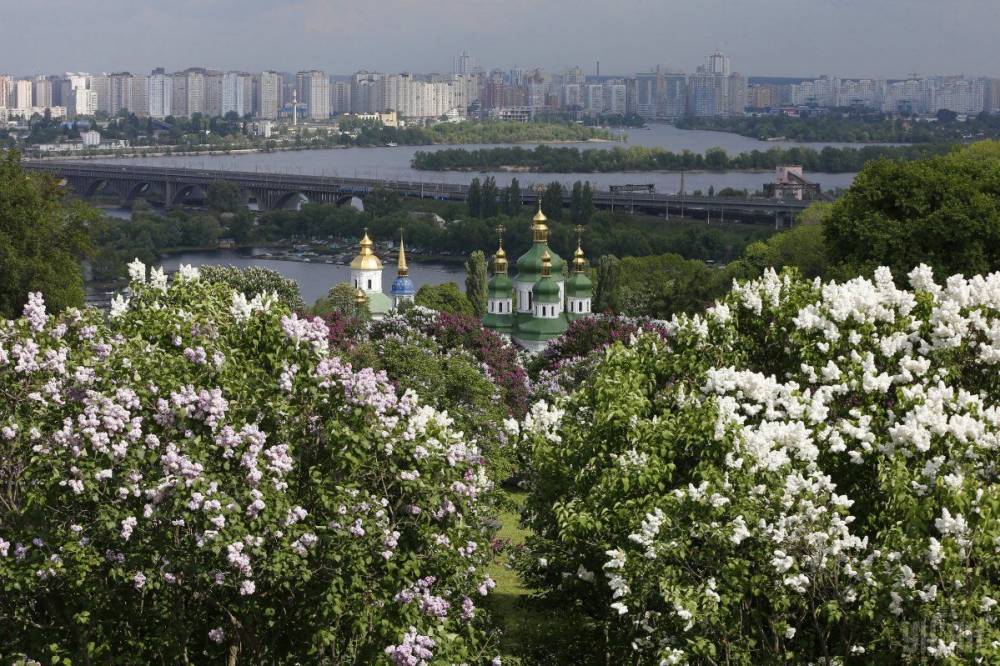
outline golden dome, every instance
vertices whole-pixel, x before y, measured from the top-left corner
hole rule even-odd
[[[541,277],[549,277],[551,274],[551,256],[547,248],[542,255],[542,260]]]
[[[544,214],[542,207],[542,202],[539,196],[538,205],[538,209],[536,213],[533,218],[533,223],[543,223],[547,222],[547,218]]]
[[[361,289],[357,289],[355,295],[355,303],[360,306],[365,304],[367,300],[367,296]]]
[[[506,274],[508,267],[508,263],[505,251],[501,246],[495,254],[494,265],[494,273]]]
[[[587,264],[584,253],[582,249],[582,235],[584,231],[584,227],[578,224],[575,228],[578,238],[578,246],[574,254],[574,258],[572,262],[573,269],[575,273],[585,273],[587,266]]]
[[[548,236],[548,226],[546,225],[547,219],[542,210],[541,198],[539,199],[537,212],[533,218],[532,225],[533,237],[533,241],[537,243],[546,243]]]
[[[351,269],[368,270],[382,270],[382,264],[378,257],[373,253],[373,244],[366,231],[360,243],[360,253],[351,263]]]

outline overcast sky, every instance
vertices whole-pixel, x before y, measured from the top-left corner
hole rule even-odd
[[[351,0],[0,0],[0,71],[15,74],[129,70],[138,74],[158,65],[174,71],[191,66],[257,71],[265,69],[292,70],[315,68],[342,75],[364,68],[383,71],[450,72],[454,56],[466,48],[483,67],[539,66],[556,71],[577,64],[592,74],[599,59],[602,73],[623,74],[644,71],[659,63],[691,72],[713,50],[720,49],[731,57],[733,70],[749,75],[802,76],[820,75],[898,77],[912,73],[1000,75],[1000,0]]]

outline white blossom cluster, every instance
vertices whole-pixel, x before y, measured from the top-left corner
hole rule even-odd
[[[988,664],[999,658],[1000,628],[994,621],[1000,566],[1000,490],[997,461],[1000,444],[1000,275],[952,277],[939,286],[923,265],[909,274],[912,290],[899,289],[887,269],[843,283],[806,282],[771,270],[758,280],[735,285],[730,296],[701,316],[675,318],[667,345],[647,335],[612,351],[597,369],[595,382],[621,387],[612,401],[590,388],[558,402],[558,420],[549,405],[537,404],[530,416],[540,478],[564,478],[567,496],[546,496],[534,519],[540,532],[552,521],[560,525],[559,537],[540,541],[532,558],[544,558],[550,569],[598,568],[603,574],[589,590],[563,585],[565,593],[603,595],[622,645],[645,663],[702,663],[693,634],[759,663],[793,654],[803,663],[831,654],[842,661],[873,652],[900,657],[912,654],[912,626],[947,617],[918,649],[922,659],[954,658]],[[599,531],[583,541],[573,529],[576,523]]]

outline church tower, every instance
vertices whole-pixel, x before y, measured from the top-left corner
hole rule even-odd
[[[360,253],[350,262],[352,286],[365,294],[368,309],[373,319],[381,319],[393,308],[390,300],[382,291],[382,274],[383,266],[381,261],[374,253],[372,241],[366,230],[360,244]]]
[[[483,320],[484,326],[499,332],[509,334],[513,327],[514,322],[513,303],[513,284],[507,274],[508,270],[508,263],[503,245],[503,226],[497,227],[499,246],[493,260],[493,275],[488,284],[488,301],[487,312]]]
[[[408,266],[406,260],[402,229],[400,229],[400,240],[399,253],[397,267],[397,278],[393,283],[390,291],[393,303],[393,307],[398,310],[401,304],[406,301],[413,302],[416,292],[414,284],[408,273]]]
[[[582,237],[583,227],[578,225],[576,229],[578,236],[578,246],[572,264],[572,275],[566,283],[567,309],[567,318],[571,322],[582,317],[589,316],[591,311],[593,285],[587,274],[587,264],[582,247]]]

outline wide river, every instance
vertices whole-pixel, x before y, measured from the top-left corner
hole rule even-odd
[[[499,185],[504,186],[515,176],[523,188],[556,180],[570,186],[576,180],[589,181],[600,189],[615,184],[655,184],[658,192],[669,193],[680,191],[682,174],[661,172],[571,173],[550,174],[495,172],[468,173],[417,171],[410,166],[416,151],[434,151],[452,147],[471,149],[492,147],[479,145],[461,146],[411,146],[333,149],[204,156],[178,156],[135,158],[104,158],[99,161],[118,162],[122,159],[149,166],[158,165],[228,170],[272,172],[278,173],[375,178],[443,183],[467,183],[474,177],[493,176]],[[703,154],[708,148],[719,147],[731,154],[756,150],[765,151],[774,147],[804,146],[819,149],[826,146],[844,147],[861,144],[823,143],[809,144],[785,141],[765,142],[729,133],[699,130],[683,130],[667,124],[655,124],[646,128],[628,130],[626,143],[568,143],[559,145],[601,149],[622,145],[658,147],[675,152],[686,150]],[[685,192],[731,187],[756,191],[773,178],[769,172],[730,171],[726,172],[688,172],[683,175]],[[806,175],[826,189],[850,186],[855,173],[834,174],[812,173]],[[537,144],[519,144],[529,148]]]

